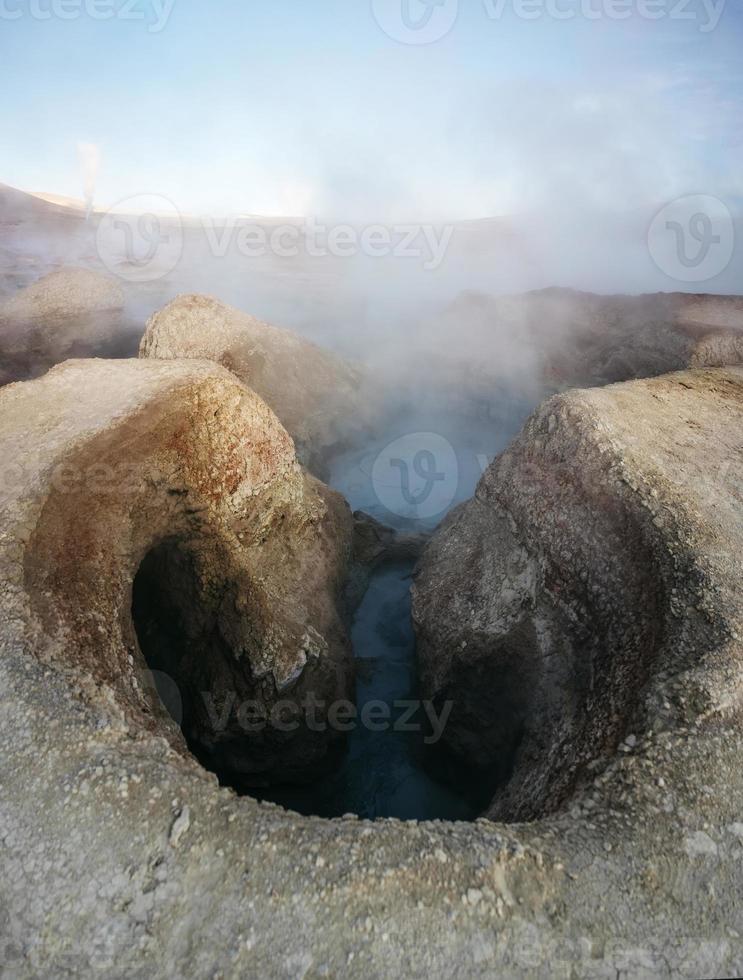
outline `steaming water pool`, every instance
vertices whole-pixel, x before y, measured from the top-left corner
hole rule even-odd
[[[453,506],[471,497],[485,466],[515,435],[531,407],[509,402],[494,421],[472,419],[454,424],[429,417],[410,418],[364,449],[347,452],[334,459],[328,483],[344,494],[353,510],[362,510],[386,524],[405,531],[431,531]],[[472,820],[485,805],[477,785],[455,788],[433,773],[423,739],[430,731],[421,723],[417,732],[395,730],[392,724],[377,732],[358,724],[349,734],[347,751],[338,770],[308,786],[275,788],[261,796],[305,814],[332,817],[351,812],[367,818]],[[399,720],[404,708],[395,708],[393,703],[418,699],[415,641],[411,620],[410,586],[415,562],[411,561],[383,564],[373,572],[369,587],[354,616],[351,635],[357,668],[356,701],[359,712],[371,701],[389,704],[391,721]],[[424,710],[420,707],[410,719],[412,724],[425,722]]]
[[[455,791],[430,777],[424,769],[422,735],[391,730],[374,732],[358,724],[349,735],[347,750],[338,771],[308,786],[284,787],[260,795],[299,812],[330,817],[352,812],[366,818],[394,816],[403,819],[441,818],[467,820],[475,815],[474,808]],[[359,712],[368,702],[379,701],[392,706],[396,701],[416,698],[417,676],[409,594],[413,562],[385,566],[377,571],[354,618],[352,637],[357,667],[356,699]],[[399,719],[404,708],[391,709],[391,720]],[[411,719],[418,722],[420,712]]]

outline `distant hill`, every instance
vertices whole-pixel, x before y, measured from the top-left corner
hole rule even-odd
[[[44,202],[79,211],[86,210],[85,202],[79,199],[70,197],[42,192],[29,192],[29,196],[36,198]]]

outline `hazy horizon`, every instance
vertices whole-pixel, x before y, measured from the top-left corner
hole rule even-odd
[[[743,13],[740,4],[695,0],[681,7],[676,0],[648,0],[459,0],[442,0],[431,8],[419,0],[377,0],[352,3],[330,0],[312,10],[295,0],[267,5],[226,0],[217,9],[187,0],[104,1],[112,18],[93,16],[102,0],[65,0],[66,17],[51,15],[60,0],[35,0],[24,12],[14,0],[1,5],[0,53],[12,96],[3,103],[0,180],[21,189],[89,200],[103,210],[138,194],[159,195],[187,214],[319,215],[347,220],[457,220],[571,209],[591,215],[649,208],[685,194],[712,194],[735,202],[743,198],[743,124],[741,120]],[[428,27],[401,36],[403,13]]]

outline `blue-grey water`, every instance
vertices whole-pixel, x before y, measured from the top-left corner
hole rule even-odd
[[[344,494],[353,510],[363,510],[386,524],[405,531],[431,531],[454,505],[471,497],[485,466],[507,445],[529,412],[528,404],[507,403],[495,419],[473,419],[463,425],[460,417],[454,425],[421,417],[400,422],[372,444],[336,457],[331,468],[330,484]],[[307,786],[276,788],[260,795],[300,812],[331,817],[353,812],[365,818],[392,817],[403,819],[473,819],[482,805],[477,786],[463,793],[461,783],[456,789],[435,773],[423,739],[431,736],[421,707],[406,723],[417,726],[417,731],[399,731],[391,723],[378,732],[358,723],[348,735],[347,750],[337,771]],[[395,702],[415,700],[419,698],[414,634],[410,615],[410,590],[414,561],[381,564],[374,572],[367,591],[354,616],[351,635],[357,668],[356,699],[358,714],[372,701],[387,705],[392,721],[409,708],[395,707]]]

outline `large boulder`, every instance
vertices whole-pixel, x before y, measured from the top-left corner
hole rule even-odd
[[[252,388],[271,406],[295,441],[299,458],[315,470],[321,470],[328,455],[342,443],[354,426],[362,423],[366,411],[360,391],[362,379],[358,371],[338,357],[288,330],[273,326],[208,296],[184,294],[150,318],[140,348],[140,357],[163,358],[208,358],[225,366]]]
[[[739,490],[743,420],[743,368],[669,375],[656,380],[567,393],[547,401],[529,421],[518,439],[484,474],[474,498],[452,514],[425,551],[414,588],[413,606],[425,692],[437,701],[453,700],[454,708],[446,735],[450,749],[500,787],[490,813],[505,819],[532,819],[557,809],[591,773],[596,761],[612,754],[625,736],[644,737],[654,729],[738,705],[737,658],[741,652],[740,556],[743,539]]]
[[[64,267],[43,277],[28,287],[16,291],[0,302],[0,353],[2,360],[3,382],[34,377],[68,357],[103,353],[114,340],[120,324],[124,295],[120,286],[114,279],[83,268]]]
[[[124,301],[123,290],[114,279],[86,269],[74,267],[65,267],[45,276],[30,286],[17,292],[5,301],[0,309],[0,313],[3,323],[12,322],[36,323],[51,319],[80,317],[95,312],[120,309]]]
[[[306,731],[287,737],[283,724],[246,727],[239,715],[240,705],[250,700],[267,718],[279,700],[297,706],[308,693],[327,704],[352,692],[350,653],[340,612],[340,597],[350,556],[353,521],[344,499],[300,470],[290,438],[266,404],[226,370],[208,362],[131,361],[69,361],[38,381],[8,386],[0,395],[6,483],[3,504],[3,527],[22,526],[23,534],[6,534],[5,597],[16,618],[13,631],[59,669],[73,670],[78,685],[106,691],[121,717],[134,727],[154,730],[152,698],[146,687],[146,667],[177,695],[183,730],[193,752],[232,782],[303,776],[328,753],[328,736]],[[178,728],[164,725],[178,745]]]
[[[590,773],[557,813],[523,824],[324,820],[299,816],[223,789],[184,749],[172,724],[150,694],[129,608],[147,555],[173,539],[200,564],[194,588],[208,618],[218,606],[223,662],[233,662],[237,639],[260,674],[268,667],[278,688],[303,664],[298,646],[259,642],[268,613],[289,637],[297,614],[325,636],[329,604],[327,567],[312,542],[324,533],[310,515],[321,503],[296,472],[286,437],[260,402],[223,371],[204,364],[64,365],[43,379],[0,392],[0,458],[4,470],[0,542],[0,961],[8,977],[462,976],[494,977],[740,976],[743,969],[743,878],[740,571],[741,371],[700,372],[558,400],[534,418],[513,455],[502,494],[515,505],[511,533],[525,542],[515,564],[542,558],[533,572],[541,610],[568,621],[564,647],[578,650],[572,616],[586,630],[585,649],[596,653],[584,687],[590,726],[610,701],[614,682],[618,716],[596,742]],[[457,584],[469,589],[485,630],[502,615],[486,612],[475,577],[502,559],[472,533],[458,580],[440,538],[434,545],[448,570],[438,593],[452,642],[460,636],[448,615]],[[656,634],[632,672],[632,637],[648,628],[656,613]],[[630,551],[637,546],[651,563],[643,592]],[[250,576],[244,617],[228,585]],[[555,767],[588,754],[579,737],[571,754],[552,753]],[[131,463],[112,494],[108,468],[122,459]],[[624,604],[610,592],[617,579],[631,586]],[[419,584],[419,596],[437,573],[429,561]],[[617,643],[602,650],[590,637],[611,636]],[[497,522],[488,492],[477,503]],[[493,578],[491,604],[507,602]],[[568,711],[569,727],[580,736],[580,719]],[[315,557],[303,567],[299,547]]]

